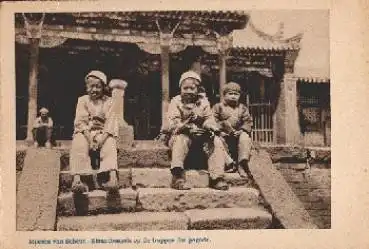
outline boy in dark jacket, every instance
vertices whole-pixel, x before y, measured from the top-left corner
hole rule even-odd
[[[238,162],[237,170],[241,177],[246,177],[248,170],[248,162],[249,162],[252,144],[251,133],[253,122],[252,118],[247,107],[241,103],[239,101],[241,90],[240,86],[236,83],[232,82],[226,84],[223,90],[224,101],[213,106],[213,110],[215,119],[218,124],[221,131],[221,137],[223,137],[224,141],[228,146],[237,148]]]

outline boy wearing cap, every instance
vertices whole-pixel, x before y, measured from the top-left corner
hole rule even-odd
[[[199,98],[198,92],[201,79],[197,72],[189,71],[182,74],[179,84],[180,86],[180,95],[175,96],[171,101],[168,109],[167,118],[167,124],[163,125],[170,135],[169,144],[172,155],[171,167],[172,179],[172,188],[180,190],[185,190],[190,188],[185,182],[184,161],[189,151],[191,145],[195,143],[202,145],[208,157],[208,169],[210,176],[210,186],[216,189],[223,190],[227,190],[228,186],[223,179],[223,170],[225,162],[223,147],[222,143],[219,137],[211,135],[218,132],[219,130],[215,121],[208,101],[204,98]]]
[[[247,177],[246,172],[248,172],[248,164],[250,157],[252,142],[250,135],[253,123],[252,118],[247,107],[241,103],[239,101],[241,90],[240,86],[237,83],[231,82],[226,84],[223,90],[224,101],[213,106],[213,111],[215,119],[218,124],[221,131],[221,135],[228,146],[237,148],[238,162],[238,171],[241,177]]]
[[[51,117],[49,117],[48,113],[49,113],[48,109],[44,108],[41,108],[39,112],[40,116],[36,118],[34,123],[33,126],[32,132],[33,136],[34,144],[35,147],[44,146],[47,148],[51,148],[52,143],[53,125],[53,121]]]
[[[99,71],[91,71],[85,78],[87,94],[78,98],[74,124],[74,133],[72,143],[70,162],[71,170],[74,176],[72,188],[75,193],[85,192],[89,191],[87,184],[81,181],[81,176],[92,175],[94,180],[94,184],[93,188],[110,190],[116,190],[118,185],[117,178],[117,157],[116,140],[118,133],[118,122],[112,112],[112,99],[105,94],[105,90],[107,86],[107,78],[105,74]]]

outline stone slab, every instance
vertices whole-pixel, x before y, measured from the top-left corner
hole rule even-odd
[[[132,186],[136,187],[147,188],[170,188],[172,177],[171,173],[169,169],[151,168],[132,168]],[[207,171],[199,170],[186,170],[186,180],[188,185],[192,188],[207,188],[209,185],[209,177]]]
[[[152,187],[153,188],[166,188],[170,187],[171,179],[171,174],[169,169],[163,169],[141,168],[132,168],[132,186],[140,188]]]
[[[172,177],[169,169],[153,168],[122,168],[118,170],[119,178],[119,186],[122,188],[128,188],[132,187],[139,188],[170,188],[171,179]],[[208,172],[203,170],[186,170],[186,176],[187,184],[192,188],[209,188],[209,181]],[[226,182],[231,186],[244,187],[252,187],[252,181],[248,178],[242,178],[236,173],[226,173],[225,178]],[[60,171],[59,187],[61,192],[70,192],[73,178],[69,171]]]
[[[22,231],[54,230],[56,216],[56,212],[58,189],[60,166],[60,154],[57,150],[29,148],[24,161],[24,166],[18,183],[16,213],[16,230]]]
[[[82,197],[76,205],[76,201],[73,197],[73,195],[71,192],[65,193],[61,193],[58,197],[58,214],[65,216],[76,215],[77,210],[76,209],[77,205],[79,205],[79,209],[82,209],[89,213],[97,213],[113,211],[111,207],[107,198],[106,192],[101,190],[96,190],[85,194],[86,202],[84,202]],[[134,211],[136,208],[137,196],[137,192],[131,189],[120,189],[119,192],[119,205],[117,208],[115,205],[114,209],[129,211]]]
[[[276,217],[285,229],[311,228],[318,228],[313,222],[311,218],[301,202],[291,188],[277,168],[272,164],[272,160],[267,152],[261,149],[259,152],[253,152],[249,165],[250,171],[254,179],[260,190],[263,197],[268,204],[275,217]]]
[[[189,229],[198,230],[228,229],[264,229],[268,228],[271,224],[272,220],[272,215],[268,212],[264,210],[252,208],[215,208],[217,209],[195,210],[188,210],[184,212],[189,218],[190,222]]]
[[[71,189],[72,184],[73,180],[73,176],[71,175],[69,171],[61,171],[60,173],[59,184],[59,188],[61,192],[69,192]],[[122,188],[129,188],[132,186],[131,179],[131,169],[120,169],[118,170],[119,182],[119,186]]]
[[[186,181],[188,185],[192,188],[208,188],[209,186],[209,175],[207,171],[203,170],[187,170],[186,173]]]
[[[130,147],[133,145],[134,139],[134,131],[133,126],[125,125],[120,127],[119,128],[119,133],[118,131],[119,136],[117,140],[117,144],[118,148],[125,148]]]
[[[306,155],[307,149],[311,150],[315,152],[315,158],[312,163],[318,162],[325,163],[325,162],[330,163],[331,159],[331,149],[328,147],[308,147],[304,148],[299,146],[277,145],[273,146],[267,146],[262,148],[270,154],[271,159],[273,163],[280,162],[305,162],[307,154]]]
[[[135,167],[163,168],[170,168],[169,148],[161,144],[154,141],[135,141],[132,148],[128,149],[123,149],[119,150],[118,155],[118,164],[120,168]]]
[[[187,216],[182,213],[172,212],[158,212],[154,213],[146,212],[140,212],[138,213],[131,213],[109,214],[93,216],[71,217],[59,217],[57,224],[57,230],[60,231],[146,231],[169,230],[187,230],[189,222]]]
[[[245,178],[241,178],[238,173],[225,173],[224,176],[225,181],[227,182],[229,186],[240,187],[252,187],[252,181],[251,179],[247,177]]]
[[[119,167],[123,168],[136,167],[170,168],[170,157],[169,148],[154,141],[134,141],[132,147],[133,148],[121,148],[118,152],[118,157]],[[330,163],[331,157],[331,151],[329,147],[310,147],[304,148],[299,146],[278,145],[266,146],[260,148],[267,151],[271,156],[273,162],[306,162],[306,149],[314,150],[316,157],[311,163]],[[69,157],[70,141],[61,141],[66,144],[61,147],[55,147],[55,150],[59,150],[61,155],[60,159],[61,163],[61,170],[64,171],[69,170]],[[19,145],[19,141],[17,141],[16,165],[18,170],[22,170],[24,163],[24,159],[27,147]]]
[[[259,202],[258,199],[259,193],[257,189],[250,188],[234,187],[236,188],[231,188],[227,191],[216,190],[208,188],[194,188],[190,190],[184,190],[184,191],[167,188],[143,188],[138,190],[138,208],[142,211],[182,211],[190,209],[222,208],[239,207],[252,207],[257,206]]]

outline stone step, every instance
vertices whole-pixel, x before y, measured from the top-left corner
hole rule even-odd
[[[141,188],[137,190],[133,190],[128,188],[119,190],[119,197],[114,201],[108,199],[105,191],[97,190],[90,192],[75,200],[71,192],[65,193],[61,193],[58,198],[58,206],[57,210],[59,216],[65,216],[76,215],[78,210],[84,210],[84,215],[91,214],[108,213],[114,211],[130,211],[138,212],[147,211],[151,212],[168,211],[181,211],[193,209],[223,208],[244,207],[255,207],[260,204],[259,191],[253,188],[237,187],[233,187],[226,191],[216,190],[208,188],[196,188],[189,190],[182,191],[169,188]]]
[[[170,157],[169,148],[165,146],[154,141],[136,141],[133,148],[122,149],[118,150],[118,164],[119,168],[129,168],[133,167],[142,168],[170,168]],[[63,152],[60,161],[61,159],[61,171],[69,170],[69,150]]]
[[[118,151],[118,164],[120,168],[138,167],[167,168],[170,166],[170,157],[169,148],[152,140],[147,141],[135,140],[132,148],[126,149],[122,149]],[[263,147],[270,155],[273,162],[306,162],[306,149],[309,149],[315,152],[315,159],[312,161],[321,162],[330,162],[330,148],[310,148],[296,147],[284,145],[275,145],[271,146]],[[64,171],[69,170],[69,152],[71,145],[70,141],[62,141],[63,146],[53,148],[60,152],[60,158],[61,170]],[[16,162],[17,170],[22,170],[24,163],[24,159],[27,152],[27,146],[24,146],[23,141],[17,141],[16,158]]]
[[[200,230],[205,229],[209,230],[214,229],[264,229],[269,227],[273,216],[264,210],[251,208],[220,208],[218,209],[196,210],[191,210],[183,212],[148,212],[132,213],[106,214],[94,216],[87,216],[59,217],[57,224],[57,231],[146,231],[169,230],[186,230],[193,229]]]
[[[172,177],[169,169],[151,168],[131,168],[129,169],[119,169],[119,186],[122,188],[134,187],[135,188],[169,188],[170,186]],[[193,188],[207,188],[209,185],[209,181],[208,172],[203,170],[186,170],[186,180],[189,186]],[[252,187],[252,181],[248,178],[242,178],[236,173],[225,173],[225,179],[230,186],[239,186]],[[60,174],[59,186],[61,192],[66,192],[70,191],[72,183],[73,178],[69,171],[62,171]]]
[[[272,215],[264,209],[258,208],[214,208],[216,209],[196,210],[189,210],[185,211],[186,216],[189,217],[189,229],[194,230],[203,230],[224,229],[228,229],[232,230],[237,229],[264,229],[269,228],[272,222]]]

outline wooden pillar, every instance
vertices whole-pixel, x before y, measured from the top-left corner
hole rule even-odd
[[[29,38],[30,54],[30,59],[29,61],[30,65],[29,78],[29,88],[28,93],[29,91],[28,104],[28,112],[27,129],[27,133],[26,142],[33,142],[32,130],[34,121],[37,115],[37,110],[38,88],[38,84],[37,80],[38,76],[38,66],[39,52],[39,48],[40,38]]]
[[[226,71],[227,73],[226,62],[230,47],[232,46],[232,37],[227,35],[218,36],[217,45],[219,56],[219,83],[220,99],[223,100],[223,95],[222,90],[225,85],[227,81],[227,78]]]
[[[219,85],[220,95],[220,99],[223,100],[223,93],[222,89],[223,89],[226,83],[226,54],[224,53],[220,53],[219,56]]]
[[[162,33],[160,38],[161,58],[161,76],[162,98],[162,123],[163,125],[166,119],[166,115],[168,108],[170,99],[169,92],[170,83],[169,80],[170,48],[170,44],[172,36],[172,34]]]

